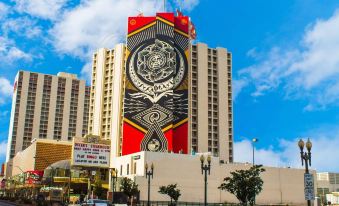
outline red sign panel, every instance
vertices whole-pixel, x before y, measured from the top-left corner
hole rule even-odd
[[[42,179],[43,177],[44,171],[40,171],[36,170],[34,171],[27,171],[26,174],[26,178],[25,183],[28,184],[41,184]]]
[[[0,188],[3,189],[4,189],[6,185],[6,181],[7,180],[3,179],[0,184]]]

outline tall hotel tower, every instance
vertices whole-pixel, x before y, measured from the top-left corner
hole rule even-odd
[[[199,43],[193,46],[189,42],[189,21],[187,16],[176,16],[172,13],[159,13],[154,17],[128,17],[128,30],[127,45],[119,44],[113,49],[99,49],[93,56],[92,86],[91,93],[89,123],[89,133],[101,136],[103,138],[112,140],[112,157],[133,153],[143,150],[154,151],[191,153],[196,152],[210,152],[215,156],[220,156],[224,162],[233,162],[233,139],[231,71],[231,53],[223,48],[211,49],[205,44]]]
[[[114,49],[99,49],[93,54],[91,89],[90,99],[89,122],[88,133],[90,134],[97,135],[104,139],[110,139],[113,143],[111,148],[113,156],[121,156],[121,131],[122,109],[123,86],[125,57],[125,46],[122,44],[117,44]]]
[[[232,74],[231,53],[223,48],[210,48],[205,44],[199,43],[191,46],[190,85],[190,124],[191,146],[194,151],[203,152],[207,151],[212,153],[213,156],[218,156],[225,162],[233,162],[233,140],[232,83]]]
[[[87,134],[88,124],[89,90],[91,89],[85,85],[85,81],[77,79],[77,75],[60,72],[57,76],[24,71],[19,71],[15,79],[10,123],[8,140],[7,157],[7,161],[15,156],[16,153],[25,149],[31,144],[32,139],[37,138],[71,141],[74,136],[82,136]]]

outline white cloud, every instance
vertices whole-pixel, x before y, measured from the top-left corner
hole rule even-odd
[[[281,160],[281,156],[280,154],[275,152],[272,148],[269,148],[265,149],[256,149],[255,152],[255,164],[261,164],[269,166],[280,166],[284,165],[283,161]],[[251,141],[247,140],[243,140],[239,142],[235,142],[234,147],[234,161],[237,162],[243,162],[252,163],[253,159],[253,150],[252,146]]]
[[[5,157],[6,156],[7,148],[7,141],[3,141],[1,142],[0,143],[0,157]]]
[[[4,121],[2,120],[8,121],[7,116],[8,118],[9,111],[7,110],[3,111],[0,111],[0,121]]]
[[[232,85],[233,83],[233,99],[235,100],[243,88],[247,86],[249,82],[243,79],[234,79]]]
[[[339,172],[339,162],[334,160],[333,158],[339,144],[339,128],[327,128],[322,131],[309,131],[310,136],[313,146],[311,151],[312,153],[312,164],[311,168],[315,169],[318,171],[322,171]],[[297,138],[293,140],[280,139],[279,145],[275,146],[270,145],[260,149],[255,149],[255,164],[262,164],[268,166],[275,166],[286,167],[301,168],[300,150],[297,144],[298,140]],[[244,140],[234,143],[234,152],[235,162],[247,162],[252,163],[252,146],[251,141],[247,140]],[[305,142],[307,138],[303,138]],[[260,144],[260,141],[256,144]]]
[[[9,6],[7,4],[0,2],[0,19],[2,19],[6,17],[9,12]]]
[[[26,13],[32,16],[38,17],[44,19],[49,19],[53,20],[57,18],[59,16],[62,9],[65,5],[67,1],[68,0],[15,0],[16,5],[15,6],[16,10],[19,12]]]
[[[86,62],[81,71],[80,79],[81,77],[81,79],[85,79],[87,82],[91,82],[92,68],[92,62]]]
[[[249,56],[255,57],[258,63],[241,70],[238,78],[248,82],[255,86],[256,90],[251,94],[254,96],[260,96],[281,86],[285,89],[287,98],[305,98],[311,103],[305,107],[305,110],[319,108],[323,108],[329,105],[338,105],[339,95],[339,85],[337,82],[339,75],[339,57],[337,53],[339,50],[339,41],[337,37],[339,34],[339,12],[335,12],[333,16],[326,20],[319,20],[314,24],[308,27],[301,42],[302,48],[289,49],[277,47],[272,48],[267,54],[258,54],[258,52],[250,52]]]
[[[0,61],[4,63],[2,64],[9,64],[17,60],[21,60],[30,61],[32,60],[32,56],[29,54],[16,47],[15,43],[11,40],[8,39],[8,38],[0,36]]]
[[[13,84],[12,86],[9,80],[5,78],[0,76],[0,105],[6,103],[8,102],[6,101],[9,101],[12,96],[13,90]]]
[[[153,0],[142,0],[138,1],[132,0],[117,0],[113,1],[109,0],[96,0],[92,1],[85,1],[75,8],[64,13],[62,17],[54,26],[50,33],[52,37],[53,43],[58,53],[71,55],[88,61],[95,50],[102,47],[111,48],[116,44],[124,41],[126,37],[127,25],[127,20],[128,16],[138,15],[139,11],[144,13],[144,15],[154,15],[162,6],[161,1]],[[89,78],[91,69],[90,70],[87,62],[81,73]]]
[[[88,58],[97,48],[104,47],[112,48],[116,44],[125,40],[127,27],[127,17],[130,16],[137,15],[140,11],[147,15],[152,15],[162,7],[161,1],[153,0],[144,0],[140,1],[130,0],[117,0],[113,1],[109,0],[95,0],[93,1],[85,1],[75,8],[66,12],[60,20],[55,25],[50,34],[52,35],[56,49],[59,52],[83,58]]]
[[[193,9],[193,8],[199,4],[199,0],[177,0],[175,1],[176,7],[177,5],[180,9],[189,11]]]
[[[37,22],[27,17],[17,17],[19,18],[11,19],[6,19],[6,21],[2,22],[1,27],[4,36],[8,36],[11,32],[29,39],[36,37],[41,37],[42,31],[41,27],[37,26]]]

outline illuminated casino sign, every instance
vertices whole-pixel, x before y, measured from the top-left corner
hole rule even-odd
[[[128,24],[126,75],[124,106],[123,139],[122,154],[124,155],[141,151],[152,151],[165,152],[170,151],[188,153],[188,78],[189,20],[187,16],[176,16],[172,13],[159,13],[154,17],[129,17]]]

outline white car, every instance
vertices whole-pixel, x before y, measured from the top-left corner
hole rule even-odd
[[[95,199],[90,199],[88,200],[81,205],[83,206],[109,206],[109,201],[105,200]]]

